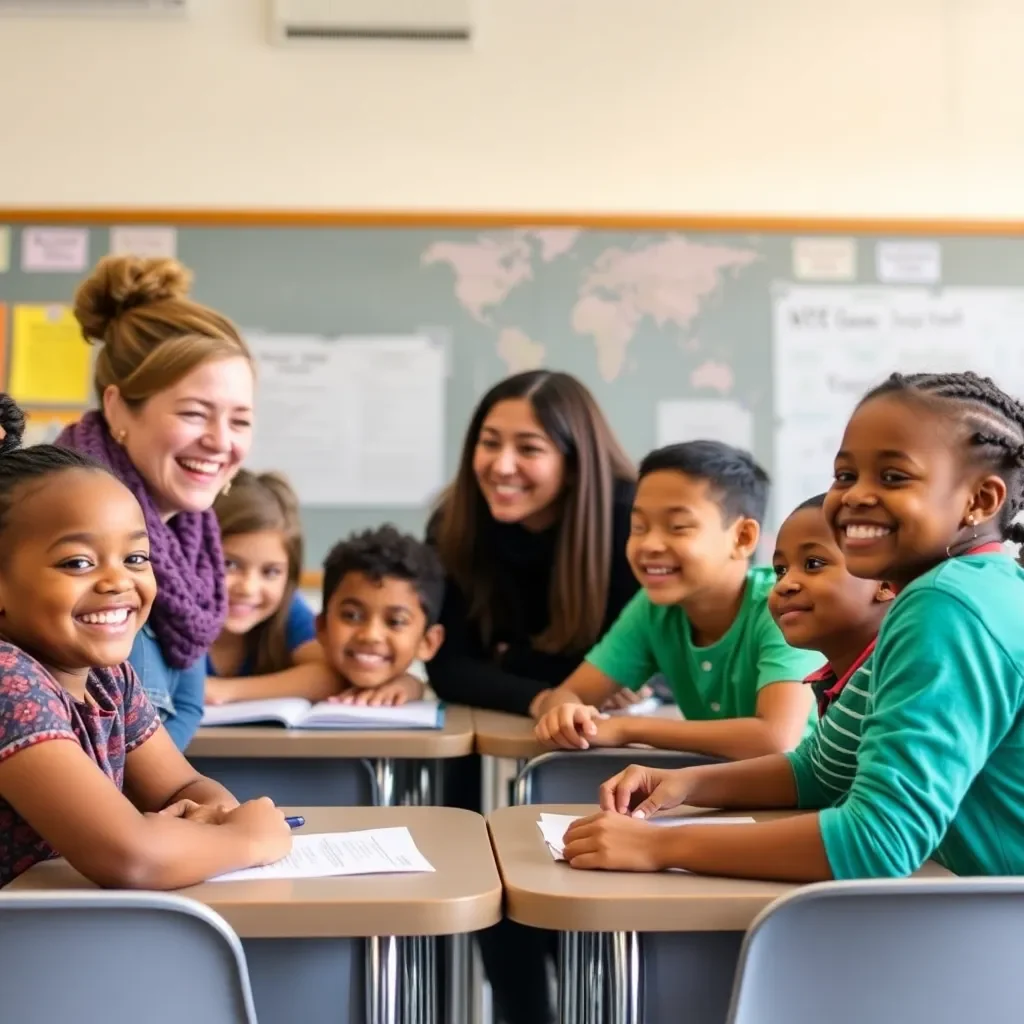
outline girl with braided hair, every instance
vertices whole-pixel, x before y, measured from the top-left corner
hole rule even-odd
[[[25,417],[8,395],[0,396],[0,692],[0,889],[37,863],[60,855],[92,882],[104,886],[166,890],[191,885],[223,872],[272,862],[288,854],[292,835],[283,814],[266,798],[241,804],[220,784],[197,773],[176,748],[128,659],[136,636],[152,611],[157,589],[146,517],[137,499],[110,469],[88,455],[52,444],[19,448]]]
[[[851,575],[867,580],[887,580],[897,593],[858,684],[842,691],[861,701],[842,722],[857,749],[853,777],[838,777],[829,760],[806,750],[736,763],[668,771],[631,767],[602,786],[603,813],[574,823],[565,836],[565,858],[576,868],[654,870],[675,867],[708,874],[796,881],[906,876],[932,857],[959,875],[1024,875],[1024,635],[1018,614],[1024,599],[1024,570],[1005,554],[1002,542],[1024,538],[1016,517],[1024,505],[1024,407],[989,380],[972,373],[893,375],[861,400],[847,425],[824,509]],[[748,825],[686,829],[655,829],[644,817],[684,802],[697,806],[802,807],[819,813]]]

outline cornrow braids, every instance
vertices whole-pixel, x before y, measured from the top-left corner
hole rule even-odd
[[[106,468],[87,456],[75,451],[51,444],[43,444],[20,448],[25,426],[25,413],[7,393],[0,393],[0,428],[4,432],[0,443],[0,531],[4,527],[17,488],[24,483],[71,469],[98,469],[109,473]]]
[[[1024,507],[1024,405],[1003,391],[989,378],[968,371],[960,373],[919,373],[907,375],[896,373],[864,396],[859,405],[873,398],[896,393],[908,393],[924,399],[960,403],[963,413],[953,415],[968,428],[967,441],[978,460],[987,464],[1005,481],[1007,497],[999,516],[999,527],[1002,538],[1017,543],[1024,543],[1024,523],[1014,522]]]

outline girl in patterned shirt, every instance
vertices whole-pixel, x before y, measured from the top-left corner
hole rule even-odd
[[[0,888],[38,862],[60,855],[97,885],[172,890],[227,871],[273,862],[289,852],[292,834],[281,812],[266,798],[240,805],[221,785],[196,773],[171,741],[127,661],[136,633],[147,620],[156,592],[144,515],[134,496],[108,470],[79,453],[51,445],[19,448],[25,417],[8,396],[0,395],[0,842]]]

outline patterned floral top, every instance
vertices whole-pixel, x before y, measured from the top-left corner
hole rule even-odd
[[[90,702],[76,701],[36,660],[14,645],[0,641],[0,762],[35,744],[52,740],[75,741],[120,790],[123,785],[125,756],[157,731],[160,722],[133,669],[128,664],[91,671],[86,684]],[[34,865],[59,855],[0,794],[0,888]]]

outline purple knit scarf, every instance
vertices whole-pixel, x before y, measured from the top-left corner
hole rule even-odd
[[[223,555],[218,521],[212,510],[201,513],[178,512],[167,524],[162,521],[145,483],[124,449],[112,437],[99,411],[90,411],[78,422],[66,428],[58,437],[56,443],[90,456],[107,466],[135,496],[143,509],[150,540],[151,559],[159,591],[149,620],[168,665],[179,669],[188,667],[205,654],[222,629],[227,610]]]

